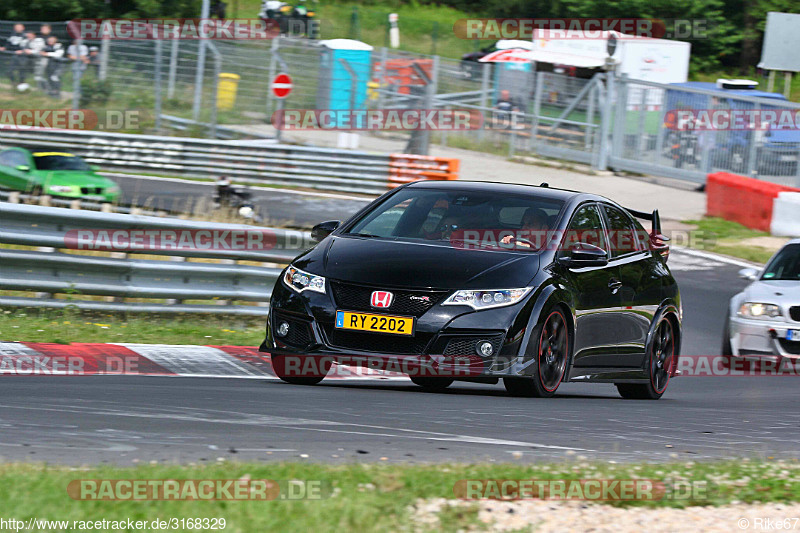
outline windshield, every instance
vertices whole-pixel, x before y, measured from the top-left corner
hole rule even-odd
[[[79,157],[75,156],[53,155],[46,156],[34,156],[36,168],[40,170],[63,170],[86,171],[90,170],[89,165]]]
[[[549,230],[553,229],[563,206],[563,201],[542,198],[531,195],[515,195],[468,191],[407,188],[393,195],[358,220],[346,234],[372,238],[423,242],[437,245],[501,250],[534,251],[540,249]]]
[[[762,275],[761,280],[785,280],[800,281],[800,243],[785,246],[769,264]]]

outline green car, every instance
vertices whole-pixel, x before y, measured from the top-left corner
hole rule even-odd
[[[0,152],[0,187],[31,193],[70,198],[76,198],[106,202],[115,202],[120,194],[120,187],[114,182],[96,173],[97,167],[90,166],[78,156],[62,152],[34,152],[21,148],[10,148]]]

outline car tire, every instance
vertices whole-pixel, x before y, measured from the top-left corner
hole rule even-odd
[[[530,378],[504,378],[503,382],[507,392],[514,396],[548,398],[554,396],[565,375],[570,356],[570,337],[569,326],[563,309],[559,305],[542,314],[545,318],[536,327],[532,333],[532,338],[538,339],[535,346],[535,353],[536,361],[534,375]]]
[[[415,384],[429,391],[442,391],[451,385],[455,379],[434,377],[428,377],[410,376],[411,381]]]
[[[722,367],[727,369],[731,367],[731,360],[733,356],[732,351],[732,346],[730,340],[730,315],[728,311],[725,318],[725,324],[723,328],[721,350]]]
[[[315,385],[321,382],[326,376],[332,365],[332,361],[327,359],[322,360],[322,367],[319,375],[311,376],[291,376],[286,374],[284,362],[286,356],[282,355],[272,355],[271,358],[273,371],[278,378],[287,383],[298,385]]]
[[[636,399],[655,400],[660,399],[666,390],[670,377],[671,368],[674,364],[676,355],[675,351],[676,339],[673,322],[667,317],[662,317],[656,327],[652,342],[648,348],[648,360],[647,369],[650,380],[646,383],[615,383],[619,393],[624,399]]]

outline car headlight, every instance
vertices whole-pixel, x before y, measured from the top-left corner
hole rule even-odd
[[[781,319],[782,317],[779,306],[773,304],[746,302],[740,308],[738,312],[739,316],[752,319]]]
[[[115,194],[120,192],[120,188],[118,185],[114,185],[109,187],[106,189],[106,192],[111,194]]]
[[[283,279],[286,285],[297,292],[301,292],[308,290],[325,294],[325,278],[323,277],[307,273],[294,267],[289,267],[285,272]]]
[[[476,310],[480,310],[511,305],[519,301],[530,292],[531,287],[526,288],[487,290],[458,290],[444,301],[442,305],[466,305],[471,307]]]
[[[59,193],[69,193],[73,192],[73,187],[69,186],[55,185],[47,187],[49,188],[47,189],[52,192]]]

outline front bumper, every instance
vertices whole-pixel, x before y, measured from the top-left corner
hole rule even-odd
[[[499,377],[510,375],[519,354],[527,322],[527,313],[522,313],[532,296],[516,304],[505,307],[476,311],[464,306],[443,306],[438,303],[416,319],[414,338],[407,338],[385,334],[358,332],[348,332],[346,336],[338,335],[334,327],[334,318],[337,308],[346,309],[335,304],[329,284],[326,295],[309,291],[299,294],[287,288],[279,281],[272,293],[266,338],[259,350],[278,355],[306,355],[325,357],[347,364],[360,358],[373,362],[383,361],[388,369],[420,369],[424,372],[432,366],[445,377],[452,370],[452,377],[460,378]],[[490,342],[494,348],[491,356],[484,356],[476,349],[479,342]],[[282,321],[290,323],[289,334],[281,338],[275,333],[277,325]]]
[[[786,338],[788,330],[800,330],[800,323],[794,322],[745,319],[735,316],[730,318],[730,324],[731,346],[733,355],[741,357],[785,357],[795,359],[800,359],[800,341],[788,341]]]

